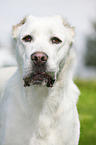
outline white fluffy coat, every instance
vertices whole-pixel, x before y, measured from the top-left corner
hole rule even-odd
[[[51,18],[50,17],[46,18],[36,18],[32,16],[27,16],[27,22],[22,22],[13,28],[13,36],[15,40],[18,68],[16,72],[7,83],[7,84],[2,94],[0,104],[0,145],[78,145],[80,128],[79,120],[76,105],[78,99],[79,93],[78,89],[72,80],[73,76],[74,65],[75,59],[75,50],[69,47],[73,41],[73,36],[71,27],[66,23],[64,21],[60,16],[55,16]],[[32,85],[29,87],[23,87],[23,78],[30,70],[30,61],[29,56],[34,52],[38,50],[46,52],[49,56],[48,64],[49,70],[58,73],[58,77],[55,82],[52,88],[44,86],[36,86]],[[54,30],[54,35],[58,35],[63,41],[62,45],[58,45],[51,46],[53,45],[47,42],[49,35],[45,34],[47,29],[49,34],[50,29]],[[27,33],[33,32],[36,38],[38,37],[37,41],[32,44],[22,44],[20,37]],[[59,69],[60,62],[64,59],[64,64]],[[30,27],[32,23],[32,28]]]

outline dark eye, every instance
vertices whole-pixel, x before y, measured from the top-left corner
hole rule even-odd
[[[53,44],[58,44],[62,42],[58,37],[53,37],[52,36],[51,41]]]
[[[33,38],[31,37],[33,36],[28,35],[26,36],[22,39],[22,40],[26,42],[31,42]]]

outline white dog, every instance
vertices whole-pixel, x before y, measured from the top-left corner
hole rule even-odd
[[[0,145],[78,145],[79,137],[79,131],[80,127],[76,104],[79,94],[79,90],[72,81],[75,56],[75,50],[71,46],[73,42],[74,36],[74,28],[70,27],[68,23],[60,16],[54,16],[50,17],[38,18],[28,15],[22,22],[17,25],[13,27],[13,37],[16,48],[16,55],[18,66],[18,68],[16,72],[7,83],[7,84],[2,94],[0,104]]]

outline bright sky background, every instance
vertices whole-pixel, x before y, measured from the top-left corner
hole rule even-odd
[[[36,16],[43,16],[50,15],[59,14],[63,16],[68,19],[69,23],[71,23],[73,27],[74,25],[76,29],[76,46],[79,48],[83,46],[84,36],[92,32],[91,25],[91,21],[95,20],[96,18],[96,0],[25,0],[0,0],[0,42],[3,46],[7,46],[10,44],[10,40],[11,36],[12,26],[20,21],[22,18],[28,14],[32,14]]]

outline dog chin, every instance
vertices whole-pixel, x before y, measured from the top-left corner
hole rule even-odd
[[[49,87],[53,87],[53,85],[55,81],[55,79],[52,79],[54,78],[49,75],[50,74],[44,73],[33,73],[23,78],[24,82],[24,87],[28,87],[32,85],[45,86]]]

